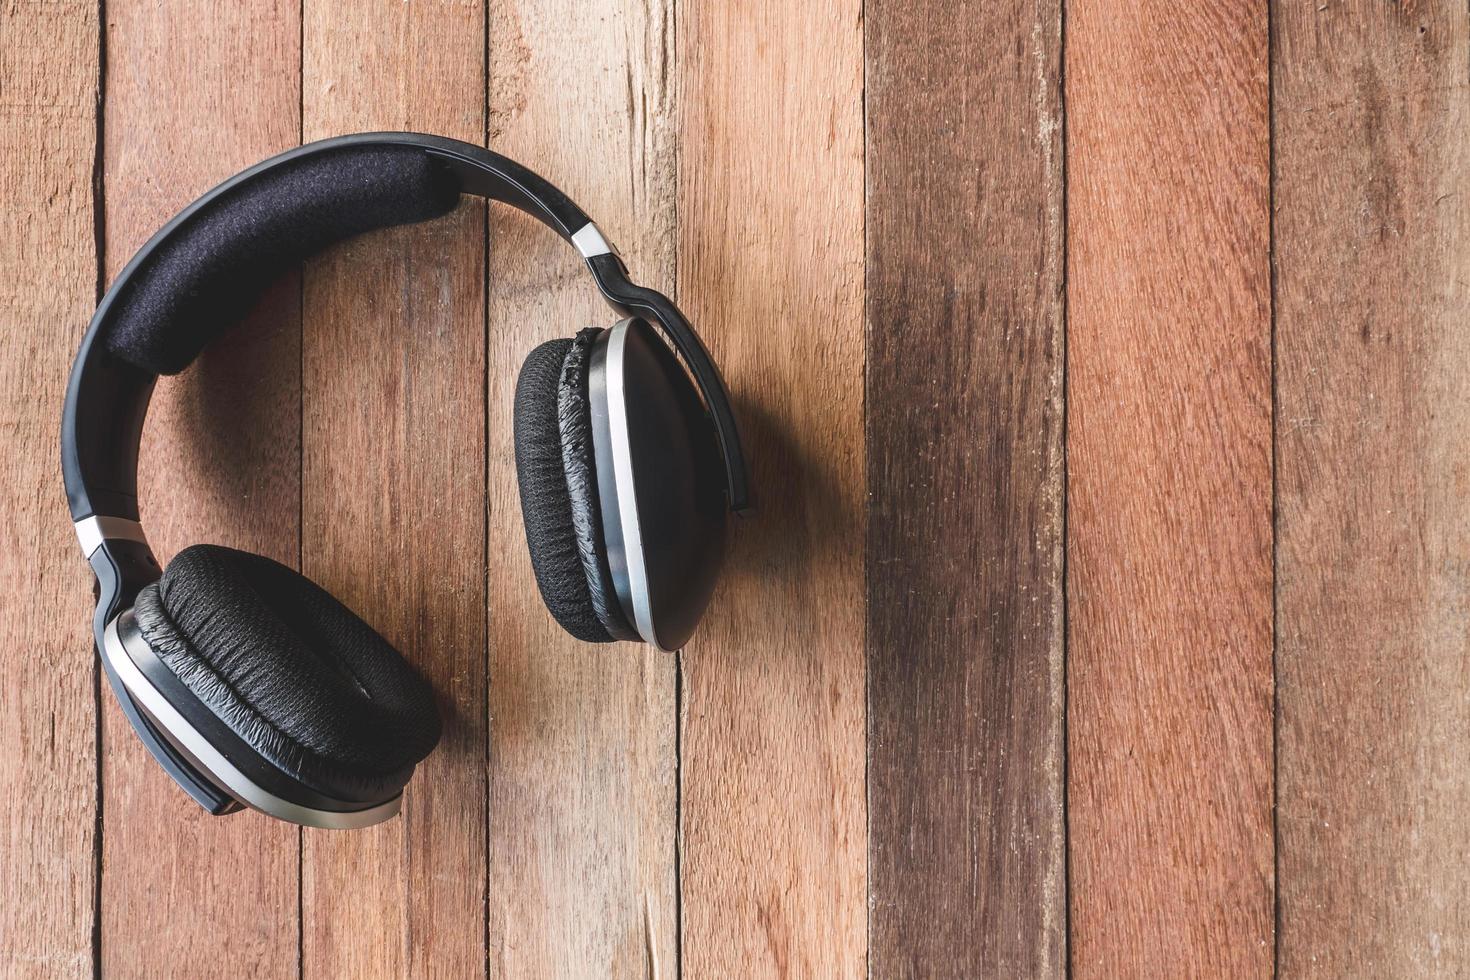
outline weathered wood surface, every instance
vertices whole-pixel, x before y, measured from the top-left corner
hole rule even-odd
[[[96,159],[99,28],[95,3],[0,4],[0,346],[0,568],[8,593],[0,605],[0,669],[6,681],[0,700],[0,975],[18,978],[85,977],[93,972],[97,874],[97,745],[94,703],[96,673],[88,639],[90,574],[79,559],[59,479],[57,448],[60,411],[73,349],[95,304],[98,275],[92,181]]]
[[[1027,0],[991,5],[885,2],[867,5],[867,107],[868,787],[871,916],[869,963],[873,976],[1062,976],[1066,973],[1065,829],[1063,822],[1063,198],[1059,3]]]
[[[1276,180],[1278,558],[1278,783],[1281,973],[1293,977],[1452,977],[1470,973],[1470,663],[1466,444],[1470,434],[1470,99],[1470,18],[1464,5],[1351,3],[1276,6],[1274,51]]]
[[[306,976],[466,976],[485,970],[487,704],[485,566],[485,212],[472,201],[439,221],[359,238],[307,264],[303,289],[302,568],[370,622],[435,684],[445,735],[406,793],[401,817],[357,833],[306,830],[302,839],[302,952]],[[410,128],[477,142],[484,136],[484,8],[477,2],[414,5],[312,0],[303,7],[302,129],[305,140],[362,130]]]
[[[524,358],[538,343],[616,320],[591,284],[576,253],[537,222],[504,208],[491,216],[489,292],[489,415],[491,818],[489,933],[492,975],[508,977],[668,977],[677,970],[676,779],[676,658],[640,645],[589,646],[567,636],[545,612],[529,564],[516,484],[512,416],[515,383]],[[640,282],[671,292],[675,281],[673,3],[627,0],[590,4],[577,0],[496,0],[490,7],[489,145],[547,175],[594,217]]]
[[[220,965],[254,976],[1061,976],[1455,976],[1470,970],[1469,805],[1463,448],[1469,429],[1466,271],[1470,13],[1444,4],[1067,2],[935,3],[478,0],[440,4],[186,3],[0,4],[0,258],[3,328],[0,668],[0,975],[198,975]],[[567,248],[525,218],[472,202],[438,224],[372,235],[313,260],[185,375],[160,384],[144,447],[143,515],[161,558],[194,541],[220,541],[298,564],[361,611],[433,679],[447,717],[446,741],[411,787],[402,819],[362,834],[301,833],[253,814],[206,819],[145,759],[88,659],[87,579],[68,529],[54,453],[62,385],[98,289],[176,209],[233,171],[299,141],[364,128],[419,128],[486,143],[548,174],[596,217],[639,279],[673,294],[707,339],[735,393],[761,497],[759,517],[740,526],[712,617],[679,658],[631,647],[588,648],[564,638],[542,609],[526,558],[514,481],[510,405],[519,363],[537,342],[611,319]]]
[[[1272,422],[1269,218],[1268,10],[1265,0],[1178,5],[1150,0],[1115,4],[1072,3],[1068,8],[1066,62],[1068,220],[1068,805],[1073,973],[1079,977],[1221,975],[1269,976],[1273,962],[1272,688]]]
[[[108,3],[102,196],[105,203],[105,266],[109,282],[159,226],[210,186],[299,140],[299,12],[296,4],[272,3],[249,12],[231,5],[193,9],[127,0]],[[215,820],[194,805],[151,760],[104,683],[101,970],[109,977],[155,977],[161,965],[229,963],[248,975],[285,978],[297,974],[299,831],[253,813]],[[141,459],[140,510],[152,544],[162,563],[188,545],[208,541],[259,553],[295,567],[299,554],[300,451],[300,282],[293,274],[272,288],[259,310],[178,377],[161,379],[152,402]],[[188,928],[179,928],[181,910],[188,910]]]
[[[684,655],[681,749],[682,959],[690,976],[854,976],[865,970],[867,902],[864,779],[863,471],[863,185],[861,5],[853,0],[819,0],[798,4],[758,0],[753,3],[696,2],[679,5],[678,287],[681,305],[709,341],[739,408],[760,506],[759,517],[739,528],[716,605]]]

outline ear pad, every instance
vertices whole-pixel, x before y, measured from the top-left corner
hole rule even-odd
[[[342,801],[377,802],[396,796],[441,735],[432,689],[380,635],[334,598],[299,573],[266,558],[217,546],[197,545],[178,554],[157,581],[140,592],[133,609],[141,632],[159,659],[246,744],[313,791]]]
[[[572,501],[572,492],[579,494],[578,513],[597,508],[595,501],[587,503],[588,481],[578,477],[575,486],[569,481],[560,423],[562,376],[567,357],[574,351],[574,341],[557,339],[543,344],[532,351],[525,360],[518,379],[514,411],[514,426],[517,472],[523,518],[531,561],[542,599],[555,620],[574,637],[589,642],[611,642],[614,638],[593,600],[578,541],[579,532]],[[570,450],[590,474],[592,447],[589,439]]]
[[[613,639],[595,613],[577,549],[558,418],[559,384],[564,361],[573,344],[571,340],[557,339],[538,346],[526,358],[518,378],[514,410],[515,453],[522,514],[531,561],[542,599],[555,620],[571,635],[586,642],[609,642]]]
[[[589,377],[594,346],[605,331],[594,327],[578,332],[565,356],[558,385],[558,423],[575,543],[591,603],[598,619],[615,640],[641,640],[627,620],[617,597],[606,549],[596,470],[589,387]]]

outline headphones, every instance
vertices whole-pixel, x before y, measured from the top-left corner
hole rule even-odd
[[[318,141],[275,156],[214,188],[170,221],[134,256],[104,296],[83,339],[68,385],[60,440],[64,481],[75,532],[96,579],[95,644],[108,680],[135,732],[173,779],[213,815],[249,807],[300,825],[339,828],[365,827],[398,813],[405,784],[440,738],[440,723],[430,686],[382,637],[330,594],[292,569],[260,556],[211,545],[187,547],[162,570],[146,544],[137,506],[137,465],[144,418],[157,376],[183,371],[212,339],[243,315],[273,278],[322,248],[373,229],[424,221],[448,213],[465,193],[503,202],[531,214],[578,249],[604,297],[623,320],[538,346],[519,374],[514,403],[515,458],[528,547],[540,593],[551,615],[574,637],[589,642],[642,641],[672,651],[688,641],[710,598],[723,560],[729,513],[749,511],[746,467],[727,391],[709,354],[671,300],[630,280],[622,261],[587,215],[551,184],[515,162],[478,146],[422,133],[373,133]]]

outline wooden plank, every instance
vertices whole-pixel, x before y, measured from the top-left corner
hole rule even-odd
[[[1464,871],[1470,856],[1470,720],[1465,701],[1470,669],[1465,555],[1470,552],[1470,519],[1465,508],[1465,432],[1470,420],[1470,280],[1470,85],[1465,77],[1470,25],[1464,5],[1347,3],[1277,6],[1275,60],[1277,233],[1279,761],[1280,970],[1293,977],[1463,976],[1470,971],[1470,908]]]
[[[490,947],[492,975],[508,977],[675,976],[677,944],[675,694],[674,658],[643,646],[621,644],[597,648],[572,640],[554,623],[539,597],[528,559],[515,478],[512,411],[515,384],[523,359],[540,342],[613,322],[615,315],[598,296],[575,252],[537,223],[500,207],[491,216],[489,355],[490,664],[492,687]],[[671,0],[616,0],[594,4],[571,0],[500,0],[490,6],[489,144],[551,178],[589,212],[620,249],[636,280],[667,291],[673,286],[674,250],[673,14]]]
[[[867,143],[868,765],[871,973],[876,976],[1063,976],[1066,926],[1063,730],[1062,192],[1059,2],[1026,0],[983,6],[883,0],[866,10]]]
[[[0,669],[8,680],[0,733],[0,895],[0,974],[16,978],[84,977],[93,973],[98,795],[94,714],[96,672],[90,639],[90,574],[77,551],[57,468],[58,420],[71,360],[96,301],[97,267],[92,179],[96,155],[99,29],[96,3],[0,5],[0,249],[0,334],[4,348],[0,371],[0,571],[12,593],[0,607]]]
[[[305,274],[303,348],[303,569],[367,619],[431,680],[438,694],[445,736],[408,788],[401,817],[363,832],[306,831],[303,849],[303,974],[313,976],[465,975],[483,972],[486,884],[484,493],[484,207],[471,201],[438,222],[364,237],[311,262]],[[478,142],[484,131],[484,11],[478,3],[388,6],[363,0],[304,5],[303,127],[305,140],[356,130],[415,129]]]
[[[1267,3],[1204,3],[1185,8],[1158,0],[1130,0],[1119,4],[1074,4],[1068,9],[1066,55],[1068,178],[1068,359],[1069,831],[1072,965],[1077,976],[1269,975],[1273,963],[1271,428]]]
[[[678,33],[679,116],[678,277],[680,304],[708,342],[731,387],[742,422],[761,511],[736,529],[729,563],[712,611],[684,655],[681,749],[682,960],[690,976],[857,975],[865,970],[866,884],[864,685],[863,215],[862,20],[859,0],[817,0],[799,4],[757,0],[750,3],[691,2],[680,6]]]
[[[246,10],[229,5],[199,9],[131,0],[108,3],[105,150],[106,266],[110,280],[160,226],[199,194],[246,166],[297,143],[299,131],[299,19],[297,5],[279,2]],[[299,835],[294,828],[254,813],[214,819],[191,802],[150,758],[105,687],[102,968],[109,977],[197,970],[203,963],[228,963],[250,975],[288,977],[297,973]],[[160,382],[153,400],[141,455],[140,508],[152,544],[162,562],[191,543],[218,542],[296,564],[299,546],[300,453],[299,282],[293,275],[271,290],[250,321],[212,346],[189,372]],[[180,909],[189,909],[189,928],[178,928]]]

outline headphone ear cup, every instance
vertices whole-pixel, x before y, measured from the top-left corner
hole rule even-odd
[[[526,358],[518,378],[514,410],[514,434],[519,492],[528,548],[540,595],[550,614],[573,637],[588,642],[610,642],[616,637],[609,629],[594,600],[583,560],[583,549],[602,545],[586,540],[587,525],[574,517],[573,492],[579,497],[575,512],[595,510],[595,497],[590,503],[585,495],[595,487],[595,479],[569,478],[567,459],[571,456],[574,470],[591,476],[591,440],[574,440],[572,445],[564,449],[562,424],[563,370],[576,345],[572,340],[558,339],[539,345]],[[568,395],[568,411],[576,413],[575,396]]]
[[[395,797],[440,738],[440,723],[431,687],[380,635],[327,592],[293,570],[264,557],[217,546],[197,545],[178,553],[158,581],[140,591],[133,610],[140,632],[156,656],[210,712],[253,750],[312,792],[346,802],[378,802]]]
[[[620,524],[615,538],[609,531],[609,548],[626,578],[627,603],[644,639],[666,651],[681,648],[692,635],[712,595],[725,553],[728,513],[724,467],[713,425],[688,373],[651,325],[637,317],[622,320],[598,340],[591,390],[594,421],[606,416],[605,454],[615,478],[602,484],[612,496],[605,511]]]

